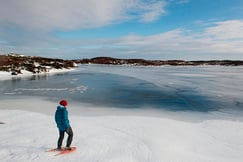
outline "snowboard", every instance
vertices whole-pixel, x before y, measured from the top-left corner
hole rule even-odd
[[[76,152],[76,147],[71,147],[71,150],[67,150],[64,148],[63,148],[60,150],[59,150],[55,148],[45,151],[47,152],[57,152],[59,153],[55,154],[55,156],[69,154],[74,152],[75,150]]]

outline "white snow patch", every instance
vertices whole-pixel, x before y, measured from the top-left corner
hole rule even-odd
[[[2,100],[0,107],[0,121],[6,124],[0,124],[1,133],[0,136],[0,156],[2,162],[26,162],[30,161],[40,162],[45,161],[62,162],[74,162],[78,161],[91,162],[158,162],[169,161],[174,162],[178,161],[183,162],[243,162],[243,121],[218,119],[215,113],[215,119],[205,119],[197,122],[182,120],[159,116],[155,117],[151,116],[134,115],[85,116],[76,112],[77,108],[72,108],[72,103],[68,109],[70,121],[74,132],[74,139],[72,145],[77,147],[77,151],[69,155],[57,156],[53,153],[45,151],[55,147],[58,136],[58,132],[54,120],[54,115],[56,104],[49,101],[29,99],[27,103],[24,97],[11,103],[11,100]],[[28,107],[37,107],[32,111],[21,110],[24,104]],[[85,111],[81,104],[79,107]],[[43,111],[46,113],[37,113]]]
[[[9,80],[17,78],[30,76],[35,75],[51,74],[50,75],[52,74],[61,73],[69,72],[75,70],[74,68],[66,69],[67,68],[61,69],[54,69],[52,68],[48,71],[50,72],[46,72],[35,74],[29,71],[25,70],[21,70],[21,72],[22,74],[15,75],[11,75],[11,73],[10,72],[0,71],[0,81],[3,80]]]

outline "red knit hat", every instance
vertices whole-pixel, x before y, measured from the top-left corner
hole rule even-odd
[[[67,106],[68,104],[69,103],[65,100],[61,100],[59,103],[60,105]]]

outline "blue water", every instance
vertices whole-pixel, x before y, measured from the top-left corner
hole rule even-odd
[[[234,109],[243,110],[243,87],[242,82],[243,77],[239,76],[243,73],[243,68],[227,67],[165,67],[134,67],[114,66],[92,65],[81,65],[76,71],[53,75],[40,75],[23,78],[18,78],[11,80],[0,82],[0,98],[13,98],[19,96],[37,96],[45,97],[50,100],[58,100],[64,98],[70,101],[85,103],[99,107],[116,107],[129,109],[136,108],[148,108],[165,109],[175,111],[196,111],[205,112],[223,109]]]

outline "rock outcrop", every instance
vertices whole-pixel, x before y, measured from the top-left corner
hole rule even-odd
[[[61,69],[65,68],[67,69],[72,68],[77,66],[75,62],[74,61],[59,59],[48,58],[32,56],[28,56],[17,54],[10,54],[8,55],[0,55],[0,71],[5,71],[9,72],[13,75],[16,75],[21,74],[21,70],[25,70],[29,71],[33,73],[38,73],[49,72],[50,69]]]

